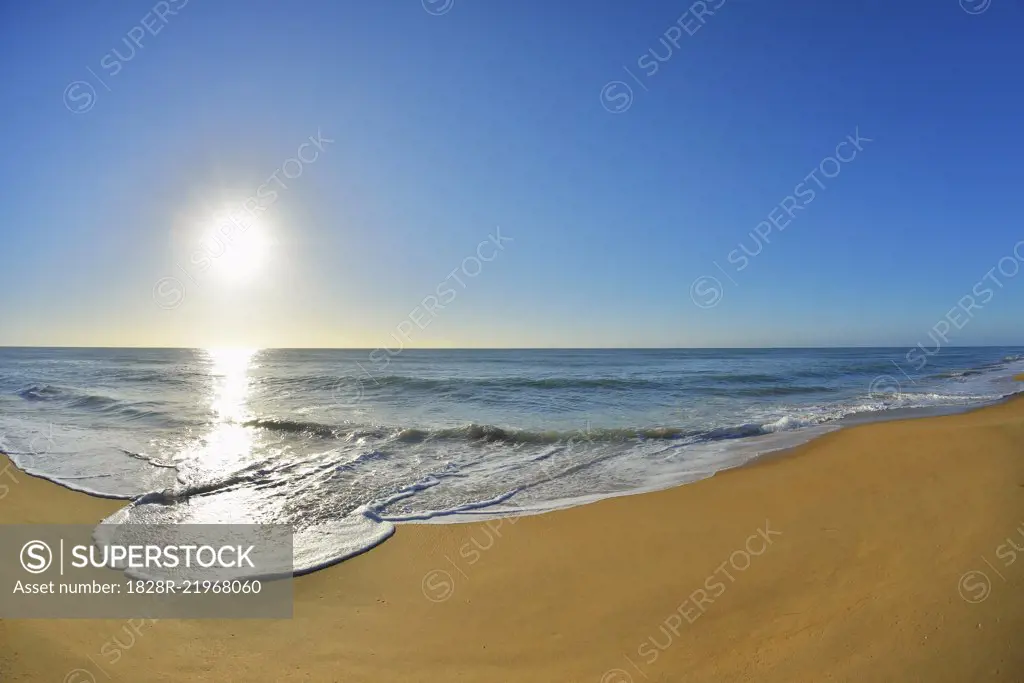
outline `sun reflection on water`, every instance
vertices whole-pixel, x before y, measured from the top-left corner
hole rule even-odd
[[[211,430],[204,439],[201,456],[204,468],[225,473],[237,470],[251,463],[254,429],[244,424],[253,417],[248,404],[251,384],[250,372],[257,354],[258,349],[207,349],[205,352],[211,364],[210,373],[212,384],[211,408],[214,418]]]
[[[258,366],[259,349],[207,349],[198,351],[196,360],[209,380],[204,402],[208,405],[210,419],[196,441],[176,458],[178,478],[175,494],[187,496],[188,505],[162,506],[160,519],[173,519],[180,523],[261,523],[272,521],[274,512],[257,489],[239,485],[248,479],[247,472],[258,466],[256,460],[259,452],[258,431],[250,422],[255,416],[251,407],[253,386],[252,371]]]
[[[250,418],[247,408],[247,401],[250,381],[249,370],[257,350],[253,349],[208,349],[206,352],[212,364],[210,373],[215,382],[212,406],[218,423],[243,422]]]

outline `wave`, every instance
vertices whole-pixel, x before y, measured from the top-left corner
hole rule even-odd
[[[861,361],[823,365],[819,367],[782,369],[775,373],[751,372],[694,371],[683,376],[665,378],[646,376],[606,376],[602,377],[565,375],[544,377],[514,376],[491,377],[469,376],[425,377],[399,374],[376,374],[372,366],[348,374],[263,377],[257,383],[267,389],[286,389],[327,392],[336,397],[361,397],[365,392],[392,391],[429,392],[464,392],[476,389],[506,391],[525,390],[542,391],[589,390],[612,391],[670,391],[762,397],[834,392],[834,387],[813,382],[824,380],[840,381],[861,375],[868,379],[893,372],[892,360],[867,359]],[[932,377],[941,379],[972,375],[993,367],[1022,360],[1024,355],[1011,355],[987,366],[958,371],[963,374],[937,375]],[[805,386],[799,385],[800,380],[812,380]]]
[[[130,420],[137,419],[158,419],[168,425],[179,423],[172,416],[160,410],[160,404],[148,401],[131,402],[100,394],[87,393],[68,388],[48,384],[46,385],[33,385],[16,392],[19,397],[27,401],[40,402],[47,401],[62,402],[65,408],[117,416]]]
[[[357,425],[335,426],[317,422],[280,418],[256,418],[242,422],[241,426],[266,430],[285,434],[304,435],[325,439],[337,438],[352,441],[364,438],[385,438],[392,435],[394,431],[383,427],[368,425]],[[418,430],[406,430],[413,432]]]
[[[191,385],[191,381],[208,379],[208,375],[204,373],[177,368],[174,372],[132,368],[117,368],[110,371],[109,376],[114,379],[127,382],[134,382],[144,384],[163,384],[185,386]]]
[[[490,425],[472,425],[429,432],[425,430],[414,430],[427,435],[424,439],[461,439],[472,442],[485,443],[501,443],[509,445],[532,444],[622,444],[650,440],[678,441],[683,440],[693,443],[745,438],[810,426],[842,417],[843,413],[836,412],[818,416],[805,417],[798,415],[787,415],[765,422],[753,422],[701,429],[690,429],[667,426],[621,428],[598,428],[568,432],[548,431],[513,430]],[[404,430],[403,434],[413,430]]]
[[[191,498],[201,496],[206,494],[222,492],[238,485],[253,482],[257,478],[255,474],[247,474],[237,473],[222,479],[150,492],[136,498],[133,502],[132,506],[150,505],[154,504],[161,505],[173,505],[183,503],[188,503]]]
[[[463,426],[432,429],[409,427],[358,426],[332,426],[319,423],[294,420],[260,418],[243,423],[248,426],[295,434],[305,434],[323,438],[336,438],[351,441],[358,438],[369,438],[392,442],[412,444],[431,442],[458,441],[474,444],[535,445],[550,445],[582,442],[611,444],[653,440],[704,442],[753,437],[833,422],[856,413],[881,413],[889,410],[936,407],[990,402],[1006,396],[929,393],[901,393],[883,400],[864,403],[822,404],[794,410],[775,416],[766,416],[765,421],[701,428],[687,428],[668,426],[597,428],[571,431],[518,429],[489,424],[471,423]],[[348,465],[383,456],[379,450],[372,450],[361,455]],[[823,386],[820,391],[832,391]]]
[[[359,453],[356,457],[341,465],[337,466],[337,470],[342,471],[346,471],[354,469],[358,466],[368,462],[385,459],[387,455],[378,449]]]
[[[267,386],[326,390],[337,392],[349,389],[360,390],[387,388],[418,390],[452,390],[463,387],[476,388],[520,389],[611,389],[664,388],[672,385],[662,381],[643,378],[550,377],[544,378],[518,377],[488,378],[429,378],[398,375],[384,375],[376,376],[368,372],[361,375],[333,377],[313,376],[278,378],[267,378],[261,382]]]
[[[703,387],[687,388],[711,396],[734,396],[757,397],[790,396],[825,393],[831,393],[835,391],[834,387],[824,386],[778,385],[776,386],[731,388]]]
[[[308,376],[296,378],[269,378],[261,381],[264,386],[297,388],[329,391],[341,395],[385,388],[428,391],[450,391],[473,388],[510,390],[523,389],[548,390],[584,389],[596,390],[681,389],[696,391],[707,391],[709,386],[691,386],[692,380],[663,380],[644,378],[549,377],[545,378],[517,377],[493,378],[427,378],[396,375],[376,376],[366,375],[361,377],[343,377],[329,378]],[[776,384],[792,377],[820,377],[835,376],[827,373],[808,373],[798,372],[788,376],[768,375],[732,375],[728,374],[696,375],[697,379],[726,384]],[[806,391],[830,390],[826,387],[806,387]],[[802,388],[794,386],[793,390],[796,394]]]
[[[381,511],[388,504],[394,502],[394,498],[390,499],[386,503],[376,505],[373,510],[375,520],[394,523],[432,520],[441,517],[463,515],[474,511],[486,509],[507,501],[519,493],[519,489],[512,489],[491,498],[458,505],[451,508],[440,510],[430,510],[422,512],[406,514],[385,514]]]
[[[68,407],[106,413],[115,413],[128,418],[138,418],[159,416],[158,404],[151,402],[128,402],[102,395],[85,395],[68,401]]]
[[[929,376],[930,379],[957,379],[985,374],[984,370],[978,369],[969,369],[967,370],[957,370],[934,374]]]
[[[960,379],[989,374],[999,370],[1003,370],[1012,365],[1024,361],[1024,354],[1020,355],[1007,355],[1000,360],[981,364],[979,366],[962,369],[950,370],[934,374],[928,376],[929,379]]]
[[[615,444],[647,440],[671,440],[690,439],[694,441],[708,441],[739,438],[771,433],[780,429],[781,422],[753,423],[707,429],[688,429],[664,426],[616,428],[600,428],[572,431],[540,431],[507,428],[488,424],[472,424],[456,427],[431,430],[418,428],[378,429],[343,429],[315,423],[286,420],[258,419],[243,424],[298,434],[309,434],[321,437],[333,437],[350,439],[357,434],[407,443],[419,443],[431,441],[460,441],[479,444],[532,445],[559,444],[586,442]],[[380,451],[369,451],[341,467],[383,456]]]
[[[340,429],[319,423],[284,419],[264,418],[259,418],[243,422],[241,426],[251,427],[287,433],[304,433],[327,438],[339,436],[342,432]]]
[[[158,458],[134,452],[124,449],[119,449],[123,453],[129,457],[147,462],[155,467],[171,469],[176,469],[176,464],[171,462],[165,461]]]
[[[17,392],[18,396],[26,400],[35,401],[56,400],[66,395],[66,390],[52,385],[33,385]]]

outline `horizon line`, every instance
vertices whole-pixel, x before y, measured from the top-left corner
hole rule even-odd
[[[393,356],[405,351],[550,351],[555,350],[574,351],[659,350],[663,351],[678,350],[751,350],[884,349],[916,348],[920,343],[903,345],[833,345],[819,346],[815,345],[799,346],[782,345],[778,346],[617,346],[595,347],[555,346],[533,347],[528,346],[518,347],[405,347],[391,354]],[[117,346],[95,345],[78,346],[56,345],[8,345],[0,344],[0,349],[39,349],[62,350],[94,349],[101,350],[197,350],[220,349],[240,349],[294,351],[332,350],[337,351],[373,351],[378,350],[391,351],[386,347],[331,347],[327,346],[289,347],[233,345],[185,346],[145,346],[139,345]],[[951,345],[940,347],[952,349],[999,348],[1024,348],[1024,344],[997,344]]]

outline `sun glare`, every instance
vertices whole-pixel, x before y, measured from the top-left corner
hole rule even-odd
[[[227,282],[240,283],[251,280],[265,269],[273,247],[271,227],[267,221],[261,218],[253,218],[242,212],[234,212],[229,219],[229,212],[223,212],[202,228],[203,236],[200,241],[202,253],[211,273]]]

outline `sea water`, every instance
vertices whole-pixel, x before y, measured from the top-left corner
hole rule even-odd
[[[1022,387],[1011,378],[1024,370],[1024,348],[944,348],[920,368],[907,364],[906,349],[627,350],[406,350],[382,362],[364,350],[0,349],[0,447],[28,471],[79,491],[126,500],[108,522],[191,523],[285,523],[295,526],[295,571],[310,571],[367,550],[389,537],[397,523],[442,522],[546,511],[608,497],[663,488],[702,479],[771,451],[792,446],[852,421],[965,409],[997,401]]]

